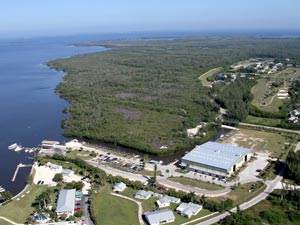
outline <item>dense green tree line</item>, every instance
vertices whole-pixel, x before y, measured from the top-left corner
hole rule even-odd
[[[299,184],[300,184],[300,154],[299,152],[289,151],[288,155],[287,156],[286,161],[288,168],[288,174],[290,178],[294,180]]]
[[[70,117],[63,121],[65,135],[75,137],[106,141],[134,148],[143,151],[159,154],[164,154],[192,149],[194,144],[202,140],[190,140],[186,134],[186,129],[194,127],[202,121],[214,121],[218,112],[218,106],[211,100],[212,96],[209,90],[201,85],[197,77],[215,67],[227,67],[236,62],[254,57],[290,58],[296,63],[300,63],[300,39],[223,38],[189,38],[191,39],[152,41],[109,42],[92,43],[92,45],[109,46],[112,50],[99,53],[77,56],[66,59],[52,61],[47,64],[57,69],[66,71],[68,75],[64,77],[64,82],[57,87],[57,92],[71,103],[70,108],[63,111],[70,113]],[[218,100],[225,105],[228,111],[227,121],[238,121],[244,119],[248,112],[249,94],[242,90],[243,82],[239,82],[230,86],[238,92],[234,93],[229,88],[225,88],[224,95],[230,99],[221,96]],[[161,146],[168,146],[165,150],[160,149]],[[241,89],[244,94],[239,94]]]

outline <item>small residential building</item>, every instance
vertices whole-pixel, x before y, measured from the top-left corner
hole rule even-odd
[[[65,214],[68,216],[74,215],[75,199],[76,189],[72,189],[68,190],[66,189],[62,189],[59,194],[56,208],[56,212],[58,216]]]
[[[62,173],[64,173],[62,174],[69,177],[72,176],[74,173],[74,171],[69,169],[63,169]]]
[[[178,204],[182,201],[180,200],[182,199],[174,197],[166,195],[162,198],[169,200],[168,201],[173,203]]]
[[[175,221],[175,217],[172,211],[168,209],[163,209],[165,210],[158,210],[150,212],[148,212],[144,214],[145,218],[149,225],[157,225],[174,222]]]
[[[126,184],[122,182],[118,182],[120,183],[116,183],[113,187],[113,191],[116,192],[121,192],[125,190],[126,188]]]
[[[177,212],[184,216],[189,218],[194,215],[196,215],[202,210],[202,206],[197,204],[191,203],[192,202],[188,203],[181,203],[176,209]]]
[[[140,190],[135,194],[135,198],[146,200],[150,198],[154,193],[151,191]]]
[[[54,164],[50,162],[47,162],[46,166],[55,171],[58,173],[62,173],[63,169],[64,168],[60,165]]]
[[[82,144],[76,139],[74,139],[70,141],[65,143],[65,145],[68,149],[72,149],[73,150],[82,148]]]
[[[160,208],[169,207],[170,205],[170,201],[168,199],[164,198],[160,198],[160,199],[156,201],[157,206]]]

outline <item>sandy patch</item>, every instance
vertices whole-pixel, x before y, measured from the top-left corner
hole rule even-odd
[[[53,170],[46,166],[34,166],[34,167],[36,171],[33,181],[36,185],[38,182],[39,181],[44,181],[44,185],[52,186],[56,186],[57,184],[57,183],[52,181],[52,180],[56,173],[58,173],[57,171]],[[81,179],[84,177],[74,174],[70,176],[65,176],[64,174],[63,180],[64,178],[64,182],[81,181]],[[86,182],[87,181],[82,181],[84,184],[83,190],[83,194],[88,194],[88,190],[91,188],[91,184]]]

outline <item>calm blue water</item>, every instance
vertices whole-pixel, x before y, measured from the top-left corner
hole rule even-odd
[[[105,49],[98,47],[74,47],[64,45],[78,39],[48,38],[40,39],[26,39],[20,40],[0,41],[0,185],[14,194],[20,191],[24,186],[29,169],[21,168],[15,182],[11,182],[17,164],[21,162],[26,163],[30,163],[27,153],[21,152],[14,152],[7,149],[8,145],[16,142],[27,147],[35,147],[44,139],[64,141],[66,139],[62,136],[61,121],[66,115],[62,114],[62,109],[67,106],[67,102],[59,98],[54,92],[55,87],[62,79],[63,73],[48,68],[48,67],[42,64],[48,60],[72,56],[72,55],[100,51]]]

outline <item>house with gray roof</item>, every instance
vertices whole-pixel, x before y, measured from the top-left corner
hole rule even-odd
[[[140,190],[135,194],[135,198],[141,199],[145,200],[150,198],[154,193],[151,191]]]
[[[175,221],[175,217],[172,211],[168,209],[163,209],[165,210],[158,210],[150,212],[148,212],[144,214],[145,218],[149,225],[157,225],[174,222]]]
[[[202,206],[197,204],[191,203],[192,202],[188,203],[181,203],[176,209],[177,212],[184,216],[189,218],[194,215],[198,214],[202,209]]]
[[[160,199],[156,201],[157,206],[160,208],[169,207],[170,205],[170,201],[168,199],[164,198],[160,198]]]
[[[121,192],[125,190],[126,186],[126,184],[122,182],[118,182],[120,183],[116,183],[113,187],[113,191],[116,192]]]
[[[68,216],[74,215],[75,199],[75,197],[76,189],[72,189],[68,190],[66,189],[62,189],[59,194],[56,208],[56,212],[58,216],[65,214]]]
[[[181,160],[181,166],[190,170],[217,177],[224,178],[232,174],[247,161],[249,160],[252,154],[250,149],[231,145],[213,142],[208,142],[201,145],[197,146],[191,151],[184,156]]]

